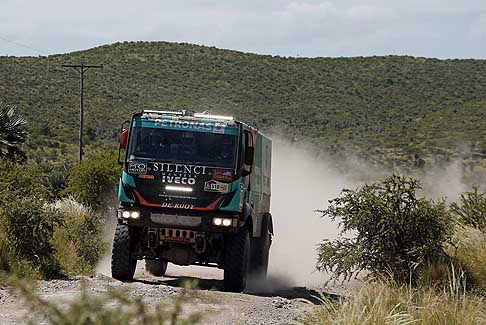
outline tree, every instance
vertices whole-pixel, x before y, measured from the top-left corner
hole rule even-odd
[[[0,158],[8,160],[19,160],[26,161],[26,154],[20,147],[26,140],[27,133],[25,129],[26,120],[18,114],[17,114],[13,105],[10,105],[0,102]]]

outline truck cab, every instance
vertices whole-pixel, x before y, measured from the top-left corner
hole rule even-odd
[[[120,203],[117,213],[117,222],[112,251],[112,277],[126,282],[133,279],[137,261],[144,259],[147,271],[156,276],[164,276],[168,262],[180,265],[199,265],[224,269],[224,288],[228,291],[240,292],[244,290],[249,275],[261,278],[266,276],[273,231],[272,217],[270,213],[271,141],[257,130],[230,117],[184,111],[165,111],[146,110],[133,114],[130,121],[125,122],[121,132],[119,161],[123,168],[119,186],[118,196]]]

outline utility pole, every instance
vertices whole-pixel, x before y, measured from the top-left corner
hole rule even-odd
[[[88,69],[93,68],[103,68],[103,65],[87,65],[83,63],[77,65],[67,64],[63,64],[62,67],[73,68],[79,73],[80,77],[80,116],[79,139],[79,161],[81,162],[83,154],[83,144],[84,110],[84,74]]]

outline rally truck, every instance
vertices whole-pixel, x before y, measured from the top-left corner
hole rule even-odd
[[[270,212],[272,142],[255,128],[229,117],[186,111],[167,111],[145,110],[133,114],[130,121],[124,122],[121,130],[119,160],[123,167],[118,194],[120,204],[117,213],[117,224],[113,242],[111,268],[113,278],[123,281],[129,281],[133,279],[138,260],[145,260],[145,269],[154,276],[164,276],[169,262],[178,265],[194,265],[216,267],[224,270],[224,287],[226,291],[242,292],[249,276],[262,278],[266,276],[273,233],[273,224]]]

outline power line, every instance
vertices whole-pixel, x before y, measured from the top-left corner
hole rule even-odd
[[[37,49],[25,44],[15,41],[8,39],[0,35],[0,39],[6,42],[16,45],[20,47],[23,47],[34,51],[48,55],[50,55],[50,54],[42,50]]]
[[[75,69],[80,75],[80,117],[79,140],[79,159],[81,163],[83,153],[83,144],[84,110],[84,74],[88,69],[93,68],[103,68],[103,65],[87,65],[82,63],[80,64],[63,64],[62,67]]]

